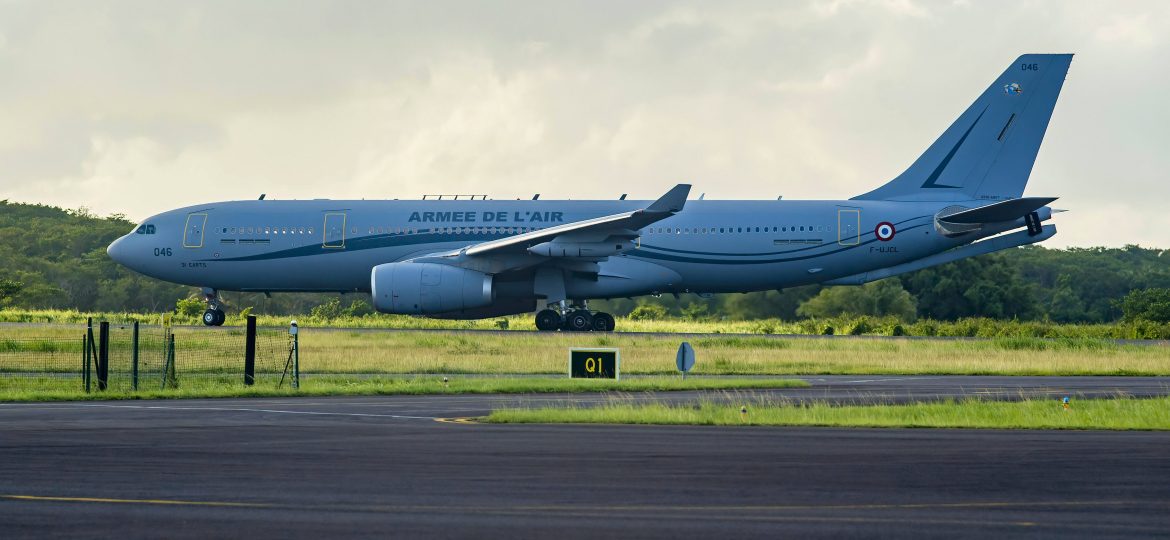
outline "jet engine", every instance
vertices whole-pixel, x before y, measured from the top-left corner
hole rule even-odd
[[[375,309],[383,313],[427,315],[478,308],[490,305],[493,299],[492,276],[480,272],[442,264],[402,262],[378,265],[373,268],[371,274],[371,292]]]

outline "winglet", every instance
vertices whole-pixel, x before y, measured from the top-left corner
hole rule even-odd
[[[677,212],[682,210],[684,206],[690,190],[692,186],[689,184],[678,184],[673,188],[645,209],[647,212],[656,213]]]

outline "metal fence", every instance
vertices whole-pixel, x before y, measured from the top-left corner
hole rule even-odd
[[[293,339],[287,328],[256,328],[253,318],[249,328],[173,328],[167,325],[105,324],[97,321],[82,327],[67,325],[55,326],[7,327],[0,330],[0,391],[125,391],[247,385],[295,387],[299,382]]]

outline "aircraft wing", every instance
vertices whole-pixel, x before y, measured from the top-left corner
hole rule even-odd
[[[416,260],[449,264],[494,273],[532,266],[553,258],[574,259],[588,261],[598,261],[632,247],[632,240],[639,236],[638,229],[671,216],[682,210],[691,187],[689,184],[678,184],[647,207],[631,211],[558,225],[539,230],[472,245],[454,251],[432,255]]]

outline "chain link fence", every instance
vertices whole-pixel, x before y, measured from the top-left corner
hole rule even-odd
[[[293,350],[293,339],[287,328],[255,328],[252,361],[248,362],[248,328],[171,327],[166,325],[108,324],[93,322],[92,327],[84,325],[7,325],[0,328],[0,394],[14,392],[97,391],[104,390],[126,392],[172,388],[205,388],[243,386],[249,383],[265,387],[295,386],[299,381]]]

